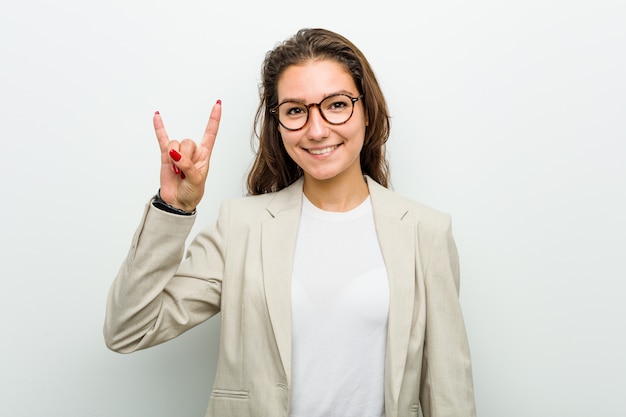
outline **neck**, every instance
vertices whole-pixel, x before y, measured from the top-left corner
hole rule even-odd
[[[305,195],[314,205],[323,210],[337,212],[345,212],[353,209],[359,205],[366,199],[369,194],[369,190],[365,180],[361,174],[350,179],[342,179],[334,178],[327,180],[320,181],[310,177],[305,173],[304,178],[303,191]]]

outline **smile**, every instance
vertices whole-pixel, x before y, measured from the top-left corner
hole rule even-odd
[[[340,145],[335,145],[333,146],[329,146],[325,148],[319,149],[307,149],[308,152],[314,155],[321,155],[329,153],[336,149]]]

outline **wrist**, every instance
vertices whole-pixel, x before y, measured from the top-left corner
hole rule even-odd
[[[152,201],[152,205],[157,208],[166,212],[179,215],[188,216],[194,215],[196,212],[195,208],[190,211],[175,207],[167,203],[161,198],[160,193],[160,188],[157,193],[154,197]]]

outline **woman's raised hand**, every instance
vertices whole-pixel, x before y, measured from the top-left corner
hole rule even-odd
[[[211,155],[221,118],[221,101],[218,100],[212,109],[201,143],[197,145],[192,139],[185,139],[179,142],[175,140],[170,140],[166,131],[160,114],[156,112],[153,118],[153,122],[161,153],[160,188],[161,198],[169,205],[188,211],[194,211],[203,196],[205,183],[209,169]]]

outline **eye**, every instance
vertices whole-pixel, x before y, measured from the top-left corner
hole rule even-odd
[[[307,108],[300,103],[286,102],[281,105],[280,114],[287,117],[293,118],[298,117],[305,116],[307,112]]]
[[[288,107],[286,110],[286,114],[291,115],[295,115],[302,114],[304,111],[302,107],[296,106],[292,106],[294,107]]]
[[[336,97],[330,97],[327,99],[327,103],[325,103],[324,109],[331,112],[340,112],[344,111],[350,107],[350,102],[348,98],[344,96],[338,96]]]

